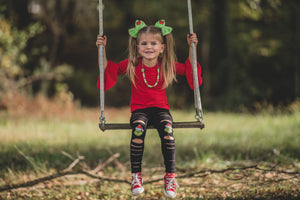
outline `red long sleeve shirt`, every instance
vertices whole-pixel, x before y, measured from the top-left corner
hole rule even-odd
[[[144,81],[143,76],[141,71],[142,65],[141,59],[138,66],[135,69],[136,76],[135,81],[135,86],[131,82],[131,102],[130,104],[132,113],[134,110],[141,109],[151,107],[157,107],[167,109],[169,109],[169,105],[167,101],[166,89],[163,86],[164,82],[161,75],[161,69],[160,72],[160,78],[158,83],[156,87],[149,88]],[[104,90],[106,91],[115,85],[117,81],[117,76],[126,73],[128,62],[128,58],[119,63],[115,63],[109,60],[104,73]],[[176,63],[176,74],[181,75],[185,75],[187,79],[189,86],[194,90],[192,67],[188,58],[185,63]],[[149,85],[154,85],[157,80],[157,68],[144,66],[146,79]],[[199,86],[202,84],[201,67],[199,63],[197,63],[198,76]],[[97,83],[97,87],[100,88],[100,75]]]

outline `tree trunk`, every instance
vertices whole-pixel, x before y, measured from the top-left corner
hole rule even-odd
[[[299,2],[293,2],[295,3],[290,5],[292,5],[291,11],[292,9],[291,21],[292,19],[292,23],[293,41],[294,46],[293,51],[293,61],[295,70],[294,73],[294,97],[296,101],[300,96],[300,78],[299,71],[300,73],[299,64],[299,48],[300,50],[299,43],[299,37],[300,31],[299,33],[300,14],[297,9],[298,8],[299,8]]]
[[[214,96],[218,96],[222,94],[227,86],[227,75],[228,71],[222,63],[227,56],[227,50],[226,35],[227,29],[226,25],[227,5],[226,0],[212,0],[212,22],[210,44],[210,59],[209,63],[211,78],[211,94]],[[222,87],[219,86],[222,85]]]

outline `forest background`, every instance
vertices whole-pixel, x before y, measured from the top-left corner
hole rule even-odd
[[[279,106],[284,106],[296,101],[300,94],[299,45],[299,37],[300,15],[297,11],[300,7],[300,1],[294,0],[192,0],[194,30],[199,37],[198,54],[198,60],[202,67],[203,84],[201,88],[201,94],[204,107],[208,110],[226,110],[239,111],[245,109],[254,110],[265,104]],[[95,42],[99,30],[98,15],[98,1],[64,0],[49,1],[39,0],[0,0],[0,109],[7,109],[16,95],[21,93],[31,97],[41,94],[51,98],[62,93],[66,99],[78,102],[83,106],[97,106],[99,102],[99,94],[96,84],[99,72]],[[104,1],[104,33],[108,38],[107,52],[108,58],[116,62],[123,60],[127,57],[128,29],[132,27],[136,19],[140,19],[149,24],[153,24],[160,19],[166,19],[167,25],[174,28],[173,32],[176,43],[176,53],[179,61],[184,62],[188,54],[188,46],[186,40],[186,35],[189,31],[186,1],[178,0],[151,1],[141,0],[130,0],[126,1],[114,0]],[[168,89],[168,99],[172,108],[190,108],[193,104],[193,91],[190,90],[184,77],[179,77],[178,82]],[[128,105],[130,100],[130,89],[128,79],[121,76],[117,85],[106,94],[106,106],[120,107]]]

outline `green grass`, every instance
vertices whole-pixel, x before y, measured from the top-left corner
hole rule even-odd
[[[175,129],[177,163],[182,163],[189,162],[195,159],[203,161],[208,161],[213,159],[234,161],[237,160],[274,161],[279,158],[273,155],[273,151],[275,150],[285,157],[294,160],[300,160],[300,113],[288,115],[255,115],[224,113],[206,113],[204,119],[205,129]],[[98,129],[98,119],[93,120],[80,120],[78,119],[62,120],[58,118],[50,118],[42,119],[29,117],[15,120],[12,118],[6,119],[5,122],[0,123],[0,144],[1,166],[6,166],[0,170],[7,168],[14,167],[18,169],[22,169],[27,161],[21,156],[16,147],[29,156],[36,162],[46,163],[51,167],[64,167],[67,158],[60,152],[65,151],[74,155],[78,153],[84,156],[89,163],[93,164],[97,164],[99,159],[106,160],[110,155],[109,151],[121,154],[121,160],[124,162],[129,160],[128,152],[129,150],[130,134],[130,130],[114,131],[110,130],[103,133]],[[148,130],[145,145],[145,154],[144,159],[150,166],[162,164],[160,152],[160,143],[159,138],[155,130]],[[174,111],[173,113],[174,121],[193,120],[193,113]],[[126,118],[118,121],[127,122]],[[23,163],[21,167],[16,163]],[[152,149],[158,149],[154,153]]]
[[[95,167],[99,161],[105,162],[113,153],[120,153],[119,161],[124,164],[129,173],[129,152],[130,130],[100,132],[98,125],[97,112],[94,118],[75,118],[71,116],[67,118],[52,117],[40,118],[32,116],[15,118],[5,114],[1,114],[0,125],[0,185],[10,182],[20,182],[20,175],[25,180],[30,180],[36,175],[49,173],[53,170],[59,170],[67,168],[72,161],[61,152],[67,152],[75,157],[80,154],[85,157],[85,161],[90,168]],[[176,163],[178,168],[185,169],[201,168],[201,166],[220,169],[237,162],[252,163],[266,162],[274,164],[278,163],[288,166],[294,163],[299,163],[300,157],[300,111],[292,114],[273,115],[269,114],[254,115],[239,113],[205,113],[204,117],[205,129],[175,129],[176,149]],[[145,142],[145,151],[143,161],[145,170],[163,167],[159,138],[155,130],[149,130]],[[194,116],[193,112],[172,111],[174,121],[192,121]],[[128,122],[128,118],[112,117],[110,122],[117,121]],[[113,173],[117,171],[111,165],[104,173]],[[53,192],[51,189],[44,192],[51,196]],[[78,195],[66,192],[66,196]],[[186,191],[192,191],[197,188],[191,188]],[[129,194],[126,187],[125,196]],[[82,191],[88,191],[81,188]]]

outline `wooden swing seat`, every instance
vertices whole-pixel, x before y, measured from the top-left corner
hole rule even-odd
[[[106,130],[116,130],[131,129],[131,127],[129,123],[115,123],[103,124],[99,123],[99,127],[103,132]],[[199,121],[196,121],[192,122],[173,122],[173,128],[198,128],[202,129],[206,126],[201,122]],[[146,128],[148,129],[154,129],[154,127],[155,126],[151,125]]]

